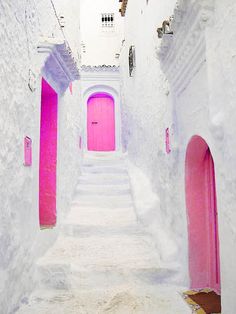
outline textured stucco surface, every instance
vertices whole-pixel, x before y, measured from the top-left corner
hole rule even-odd
[[[38,57],[37,48],[41,36],[50,36],[61,37],[57,22],[49,0],[38,1],[28,0],[26,1],[1,1],[0,6],[0,22],[1,26],[0,33],[1,42],[0,75],[1,79],[0,108],[0,191],[1,198],[0,219],[0,274],[1,278],[0,289],[0,313],[10,313],[31,289],[34,284],[33,266],[35,261],[55,240],[57,230],[51,230],[39,231],[38,196],[39,135],[40,113],[41,82],[43,59]],[[78,110],[78,93],[74,84],[74,96],[67,91],[63,96],[58,89],[59,99],[59,125],[58,170],[60,178],[57,183],[58,192],[57,205],[59,218],[64,211],[71,197],[79,169],[78,164],[80,158],[77,144],[79,128]],[[23,167],[23,141],[25,136],[32,138],[33,152],[33,163],[31,167]],[[28,87],[29,70],[33,71],[36,77],[36,90],[32,93]]]
[[[115,55],[120,53],[120,49],[121,43],[123,39],[123,19],[120,15],[119,11],[120,5],[119,1],[107,0],[81,0],[81,13],[80,17],[81,23],[81,44],[82,64],[95,66],[100,65],[119,65],[119,60]],[[102,28],[101,17],[102,19],[102,14],[114,14],[114,28]]]
[[[235,42],[236,34],[235,30],[236,24],[236,6],[235,2],[231,0],[221,2],[216,2],[215,6],[214,23],[208,32],[208,45],[207,54],[209,67],[208,71],[209,81],[209,127],[211,134],[212,149],[215,162],[217,185],[217,193],[219,214],[220,230],[221,270],[222,289],[223,313],[229,314],[235,311],[236,306],[236,302],[233,291],[235,291],[236,283],[235,261],[236,259],[236,218],[235,211],[236,195],[235,191],[236,173],[235,167],[236,153],[235,122],[236,117],[235,104],[236,95],[235,78],[235,71],[236,63],[235,56],[236,40]],[[222,29],[224,28],[233,30],[226,35]]]
[[[235,129],[235,100],[236,96],[235,79],[235,26],[236,4],[233,0],[221,1],[215,1],[211,20],[205,30],[200,30],[198,35],[204,34],[206,45],[204,61],[196,72],[192,71],[192,75],[183,90],[178,90],[178,97],[166,81],[165,75],[160,69],[160,65],[156,53],[159,43],[155,29],[161,25],[161,21],[173,13],[175,1],[167,1],[164,6],[159,2],[150,1],[148,6],[141,1],[130,0],[128,4],[125,26],[125,44],[123,48],[121,60],[121,71],[123,76],[122,89],[123,133],[123,146],[128,151],[131,161],[141,168],[151,182],[152,188],[159,195],[159,201],[151,215],[157,217],[159,207],[165,227],[172,234],[178,253],[177,260],[182,264],[183,276],[188,283],[188,251],[187,220],[185,200],[185,158],[187,146],[193,135],[201,135],[208,144],[212,153],[215,165],[216,176],[218,211],[220,247],[222,294],[223,313],[229,314],[234,312],[236,306],[234,294],[236,284],[235,262],[236,256],[236,248],[235,184],[236,180],[235,161],[236,156]],[[136,45],[136,68],[133,78],[128,78],[128,50],[130,45]],[[172,151],[170,155],[165,154],[165,137],[164,133],[167,126],[171,131],[171,147]],[[139,212],[141,219],[145,221],[143,212]],[[151,232],[157,237],[153,227]]]
[[[171,106],[168,83],[163,74],[156,56],[156,50],[158,42],[156,30],[162,23],[164,19],[172,14],[175,1],[167,1],[164,5],[152,1],[147,5],[142,1],[131,1],[128,4],[125,20],[125,42],[121,55],[121,73],[122,79],[121,83],[122,97],[122,134],[123,146],[128,152],[131,162],[141,169],[150,181],[154,193],[158,194],[159,202],[150,203],[145,213],[142,208],[137,208],[140,218],[146,225],[155,237],[158,247],[165,260],[177,262],[186,269],[186,221],[183,202],[180,198],[180,188],[179,183],[174,181],[174,177],[183,178],[183,170],[178,168],[179,153],[172,141],[171,146],[172,154],[166,156],[165,147],[165,130],[168,126],[172,133],[175,120],[175,113]],[[130,45],[135,45],[136,57],[136,67],[132,78],[128,76],[128,54]],[[163,236],[167,242],[171,242],[169,252],[160,246],[160,239],[161,232],[160,227],[164,230]]]

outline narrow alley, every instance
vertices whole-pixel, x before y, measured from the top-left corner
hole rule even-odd
[[[235,83],[236,61],[236,0],[13,0],[0,0],[0,243],[0,314],[236,314],[236,213],[236,135],[236,87]]]

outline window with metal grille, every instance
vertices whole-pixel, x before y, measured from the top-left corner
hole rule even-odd
[[[113,28],[114,26],[114,13],[103,13],[101,17],[101,22],[102,28]]]
[[[131,78],[133,75],[133,74],[136,64],[135,52],[135,48],[134,46],[130,46],[129,53],[129,74]]]

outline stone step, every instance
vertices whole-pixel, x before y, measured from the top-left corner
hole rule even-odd
[[[90,235],[86,237],[78,237],[60,236],[55,244],[37,263],[38,277],[42,286],[50,288],[59,289],[73,288],[80,289],[88,289],[93,287],[96,281],[96,285],[118,285],[126,282],[128,277],[131,276],[131,281],[139,280],[144,273],[151,281],[158,278],[161,280],[160,276],[161,272],[159,268],[160,260],[153,243],[148,236],[140,234],[129,234],[117,235],[112,233],[107,236],[97,236]]]
[[[130,194],[131,190],[130,189],[130,185],[128,184],[121,184],[117,185],[107,184],[99,184],[101,185],[93,184],[81,184],[81,183],[77,186],[76,190],[76,194],[81,195],[97,195],[95,194],[102,195],[106,195],[110,196],[115,195],[121,195]]]
[[[113,226],[117,228],[122,227],[133,225],[137,225],[137,219],[133,207],[117,208],[114,210],[110,210],[107,208],[87,207],[73,206],[70,211],[63,223],[63,225],[69,225],[91,226],[104,228]]]
[[[93,236],[102,237],[108,236],[110,237],[116,235],[120,235],[124,234],[129,235],[138,235],[142,234],[142,233],[135,223],[130,225],[123,226],[121,227],[113,225],[111,226],[105,226],[84,225],[69,223],[63,223],[61,226],[64,235],[68,236],[79,237],[89,237]]]
[[[77,290],[81,290],[81,291],[97,289],[110,289],[127,284],[132,285],[146,285],[169,284],[174,283],[177,274],[174,270],[164,269],[157,267],[153,268],[149,267],[143,268],[137,268],[133,267],[121,268],[113,266],[88,268],[81,268],[74,264],[58,264],[60,263],[52,264],[48,265],[38,265],[37,272],[41,279],[39,284],[40,288],[62,290],[60,289]]]
[[[159,264],[159,256],[155,249],[155,246],[148,235],[144,234],[134,235],[130,234],[114,235],[111,233],[109,237],[108,236],[102,237],[92,236],[78,238],[66,236],[60,236],[52,248],[40,259],[41,263],[48,264],[52,263],[75,264],[79,264],[81,268],[90,268],[103,266],[117,266],[127,268],[134,268],[157,267]]]
[[[24,299],[21,307],[16,314],[103,314],[176,314],[191,314],[192,310],[186,304],[180,294],[182,292],[187,290],[186,287],[177,287],[174,285],[149,285],[134,286],[126,284],[115,288],[95,289],[95,288],[83,291],[74,289],[72,290],[61,290],[39,289],[34,292],[28,301]]]
[[[87,173],[82,175],[81,175],[78,182],[80,184],[93,184],[100,185],[107,184],[117,185],[124,184],[130,184],[129,178],[127,173],[125,174],[114,173],[112,174],[106,173],[108,174],[99,173],[96,175],[95,175],[91,173]]]
[[[123,166],[104,165],[99,166],[90,165],[92,166],[83,166],[82,169],[82,174],[92,173],[93,174],[100,174],[98,173],[107,174],[127,174],[127,169]]]
[[[75,195],[72,204],[72,206],[90,207],[105,208],[115,209],[118,208],[125,208],[133,206],[133,201],[131,195],[127,194],[128,195],[111,195],[113,196],[108,195],[104,196],[105,195],[92,195],[94,196],[90,197],[87,195]]]
[[[93,158],[91,157],[84,160],[82,165],[85,166],[89,166],[87,167],[94,166],[123,166],[124,164],[124,159],[120,157],[114,158],[105,158],[107,157],[99,158]]]
[[[125,154],[124,154],[120,152],[84,152],[83,160],[86,164],[87,161],[98,162],[98,161],[109,162],[114,162],[118,160],[120,161],[120,160],[124,161],[126,157]]]

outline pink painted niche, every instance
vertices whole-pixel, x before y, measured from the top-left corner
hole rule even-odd
[[[27,166],[31,166],[32,164],[32,142],[31,137],[30,139],[27,135],[24,139],[24,165]]]
[[[168,127],[165,131],[165,137],[166,151],[167,154],[170,154],[171,150],[170,145],[170,131]]]
[[[55,226],[56,222],[56,189],[57,167],[57,126],[58,104],[58,98],[57,94],[54,90],[45,79],[42,79],[41,109],[40,143],[40,155],[39,178],[39,216],[40,224],[41,228],[49,228]]]
[[[112,96],[106,93],[96,93],[89,98],[87,105],[87,142],[88,150],[93,151],[115,151],[115,105],[114,100]]]
[[[211,288],[220,294],[220,264],[219,243],[218,228],[217,205],[215,178],[214,162],[209,148],[204,139],[199,136],[193,136],[187,148],[185,170],[185,179],[186,201],[188,221],[189,255],[189,270],[190,274],[191,288],[195,289],[202,288]]]

